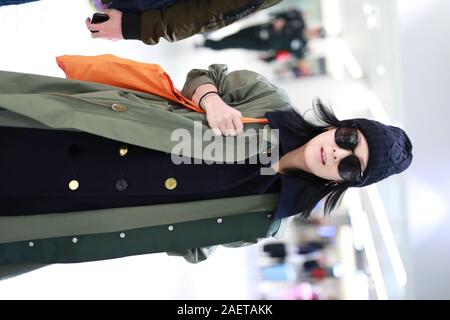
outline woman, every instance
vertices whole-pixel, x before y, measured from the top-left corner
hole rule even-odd
[[[106,13],[109,17],[108,21],[93,24],[90,18],[86,18],[85,24],[88,30],[92,32],[92,38],[101,38],[110,40],[131,39],[140,40],[146,44],[151,45],[157,44],[162,37],[169,42],[179,41],[199,33],[203,33],[220,29],[253,14],[277,4],[282,0],[184,0],[180,1],[174,0],[90,0],[92,8]],[[10,5],[18,5],[39,0],[0,0],[0,7]]]
[[[351,186],[362,187],[407,169],[412,158],[410,141],[403,130],[366,119],[339,120],[318,101],[315,108],[324,126],[316,126],[306,121],[293,110],[292,104],[284,92],[256,73],[243,70],[228,73],[225,65],[211,65],[208,70],[192,70],[188,75],[182,94],[206,110],[206,115],[189,110],[156,95],[95,83],[8,72],[0,72],[0,123],[2,150],[0,162],[3,169],[0,185],[0,262],[5,274],[18,273],[50,263],[92,261],[139,254],[165,251],[185,256],[190,263],[205,260],[213,245],[222,244],[240,245],[278,234],[289,216],[300,214],[307,217],[318,201],[327,196],[326,212],[333,209],[346,189]],[[254,123],[241,126],[240,116],[261,118],[267,117],[269,124]],[[272,138],[278,130],[279,140],[266,138],[268,126]],[[208,135],[209,128],[228,137]],[[242,135],[246,138],[243,144],[235,143]],[[188,147],[179,145],[187,141]]]

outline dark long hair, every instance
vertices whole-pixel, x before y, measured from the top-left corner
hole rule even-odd
[[[285,175],[295,176],[305,180],[307,185],[303,191],[298,204],[302,218],[306,219],[317,204],[324,198],[326,198],[324,208],[325,214],[330,214],[333,209],[340,203],[345,192],[353,183],[344,181],[337,183],[316,176],[298,169],[287,169]],[[301,140],[306,142],[318,135],[322,133],[329,127],[337,127],[343,124],[335,115],[332,110],[324,105],[320,99],[316,98],[313,103],[313,110],[317,119],[320,124],[315,124],[306,120],[306,119],[294,110],[290,111],[290,114],[286,117],[285,126]]]

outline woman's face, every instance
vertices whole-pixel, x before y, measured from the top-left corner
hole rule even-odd
[[[330,129],[318,135],[305,144],[304,151],[305,164],[309,172],[324,179],[338,181],[342,181],[343,179],[340,175],[338,169],[339,162],[344,158],[352,154],[352,150],[347,150],[338,146],[335,141],[335,128],[330,128]],[[353,153],[357,156],[362,167],[362,172],[366,169],[369,157],[368,142],[360,131],[358,129],[358,144]]]

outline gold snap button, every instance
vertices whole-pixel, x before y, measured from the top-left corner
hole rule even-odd
[[[121,147],[120,145],[119,152],[120,157],[124,157],[128,152],[128,149],[126,145],[122,145]]]
[[[79,182],[76,180],[72,180],[68,183],[70,184],[68,185],[70,190],[74,191],[78,189],[79,187]]]
[[[177,185],[177,183],[176,179],[172,178],[169,178],[165,180],[165,185],[166,189],[171,190],[175,189]]]
[[[112,110],[120,112],[124,112],[128,109],[126,105],[120,104],[112,104],[111,109],[112,107]]]

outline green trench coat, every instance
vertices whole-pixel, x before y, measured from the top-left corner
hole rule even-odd
[[[196,262],[206,259],[214,245],[225,244],[237,246],[255,242],[259,239],[279,234],[287,221],[271,220],[271,214],[277,206],[278,194],[267,194],[211,200],[76,212],[60,214],[54,213],[25,216],[0,216],[0,279],[9,277],[53,263],[67,263],[100,260],[147,253],[165,252],[183,256],[190,262]],[[197,113],[154,95],[101,84],[19,73],[0,72],[0,126],[9,126],[82,131],[119,141],[170,153],[175,143],[170,137],[173,130],[183,128],[190,132],[194,131],[194,121],[201,121],[201,131],[208,129],[205,115]],[[183,91],[184,95],[190,98],[197,87],[205,83],[215,84],[225,102],[242,112],[243,116],[254,117],[263,117],[266,112],[290,109],[292,104],[283,91],[271,84],[261,75],[248,71],[237,71],[228,73],[225,65],[211,65],[208,70],[192,70],[188,75]],[[207,159],[201,151],[185,152],[184,156]],[[277,141],[270,141],[264,148],[257,151],[263,153],[276,146]],[[252,155],[250,151],[243,151],[237,156],[244,159]],[[263,124],[247,124],[245,128],[261,129]],[[252,138],[268,138],[258,137],[259,131]],[[231,137],[222,143],[228,144]]]

